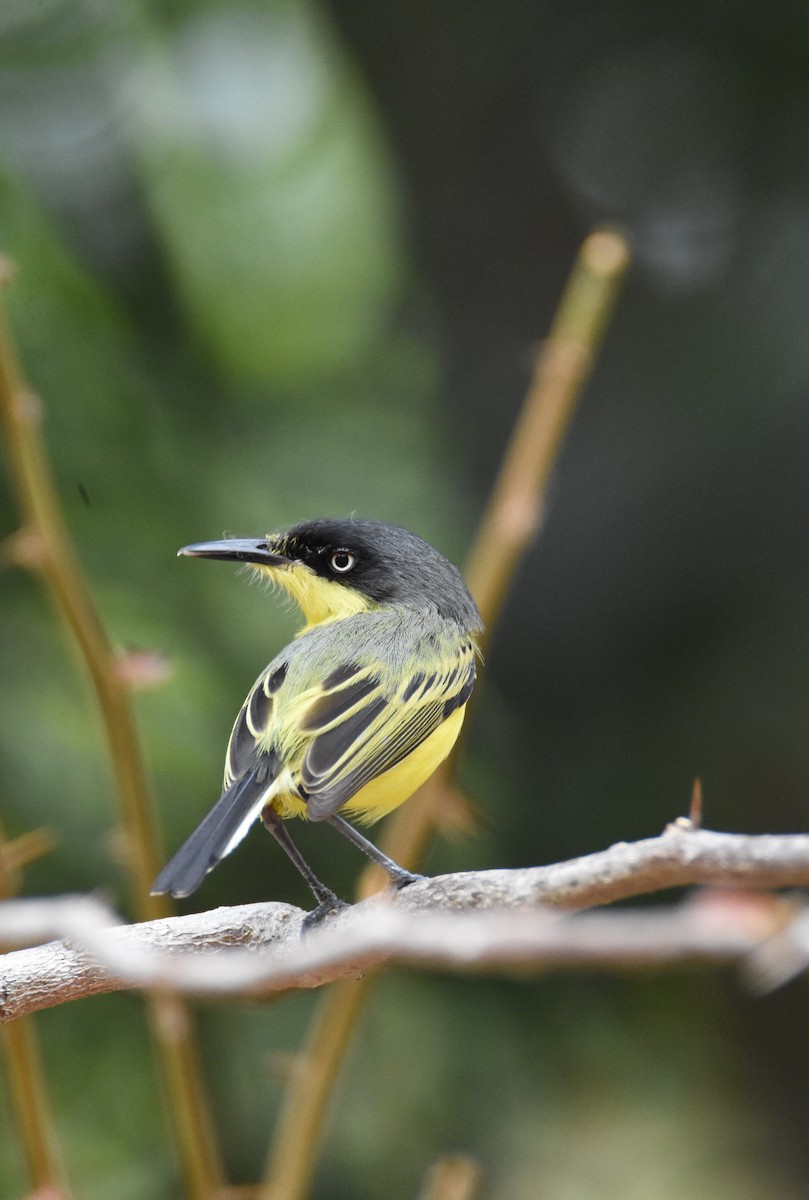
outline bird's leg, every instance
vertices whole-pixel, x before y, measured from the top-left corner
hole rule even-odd
[[[425,876],[410,872],[400,866],[387,856],[343,818],[337,815],[332,815],[325,820],[336,829],[374,862],[385,870],[396,889],[400,888],[425,878]]]
[[[288,832],[282,819],[270,804],[263,809],[261,816],[262,822],[288,856],[308,885],[318,903],[316,908],[305,917],[302,930],[310,929],[329,913],[347,907],[344,901],[340,900],[333,891],[320,881],[304,858]]]

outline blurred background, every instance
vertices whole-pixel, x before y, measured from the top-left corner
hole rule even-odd
[[[371,0],[5,0],[0,9],[0,246],[20,268],[8,304],[28,375],[47,406],[45,431],[71,532],[112,638],[123,648],[160,650],[174,665],[171,681],[137,701],[167,849],[176,847],[218,794],[226,736],[248,684],[294,631],[294,617],[228,567],[175,560],[179,545],[229,534],[255,535],[315,515],[356,513],[405,524],[462,562],[577,245],[595,221],[616,221],[628,229],[636,258],[600,360],[556,470],[546,528],[524,564],[488,656],[486,687],[460,773],[481,814],[470,840],[434,845],[429,871],[551,862],[657,832],[687,808],[693,776],[702,775],[709,827],[756,832],[805,830],[809,781],[809,12],[804,5],[561,0],[382,5]],[[733,977],[708,972],[652,978],[567,977],[509,983],[391,973],[376,994],[339,1087],[315,1194],[323,1200],[406,1200],[438,1153],[465,1150],[483,1161],[491,1200],[679,1200],[808,1196],[806,982],[756,1000]],[[126,912],[126,892],[115,856],[116,811],[97,716],[82,674],[34,578],[8,571],[2,576],[2,818],[10,835],[49,824],[59,847],[25,875],[28,895],[99,889]],[[181,1187],[163,1125],[141,1003],[130,995],[66,1005],[37,1019],[73,1182],[83,1198],[169,1200]],[[233,1180],[257,1179],[280,1098],[273,1056],[297,1048],[315,1001],[305,994],[265,1006],[202,1006],[205,1064]],[[302,883],[269,841],[256,832],[184,908],[272,898],[308,904]],[[320,829],[301,829],[300,843],[318,873],[347,895],[360,869],[355,852]],[[8,1119],[0,1120],[0,1195],[20,1196],[25,1180]],[[15,505],[3,476],[0,535],[16,529]]]

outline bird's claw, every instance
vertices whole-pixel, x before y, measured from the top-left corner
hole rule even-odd
[[[428,877],[422,874],[410,872],[401,867],[396,873],[390,872],[390,877],[393,888],[397,891],[414,883],[427,879]]]
[[[330,893],[322,898],[314,910],[308,913],[301,924],[301,936],[303,937],[323,922],[325,918],[332,914],[346,909],[350,906],[334,894]]]

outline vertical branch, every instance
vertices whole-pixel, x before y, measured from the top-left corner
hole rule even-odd
[[[46,1194],[54,1200],[68,1200],[70,1193],[65,1179],[51,1105],[41,1059],[40,1046],[32,1017],[22,1017],[2,1027],[2,1036],[12,1109],[14,1113],[27,1169],[34,1191]]]
[[[467,581],[486,625],[480,648],[487,646],[521,557],[540,528],[545,496],[552,470],[583,388],[590,375],[629,262],[629,250],[625,239],[615,231],[597,228],[581,245],[547,338],[538,348],[529,388],[464,569]],[[444,812],[458,810],[458,799],[451,782],[471,713],[481,691],[477,688],[468,706],[465,726],[449,758],[408,805],[397,811],[389,824],[383,842],[387,853],[406,866],[419,861]],[[366,870],[367,890],[376,890],[380,876]]]
[[[29,1177],[34,1191],[51,1194],[52,1200],[68,1200],[70,1194],[64,1172],[46,1079],[43,1070],[39,1043],[33,1018],[23,1017],[4,1026],[2,1036],[12,1109],[14,1113]],[[44,831],[37,831],[10,842],[0,825],[0,899],[10,899],[18,892],[20,867],[52,848],[52,838]]]
[[[521,555],[540,526],[544,494],[550,473],[579,396],[591,370],[629,261],[628,245],[618,233],[602,228],[591,233],[581,247],[548,336],[536,355],[532,380],[469,557],[466,574],[490,636]],[[334,984],[319,1006],[301,1054],[300,1065],[288,1087],[272,1143],[262,1200],[303,1200],[309,1193],[316,1163],[316,1149],[328,1101],[364,1003],[368,1000],[375,973],[368,973],[362,980]],[[458,806],[451,780],[457,751],[389,822],[383,844],[388,854],[405,867],[415,866],[439,824],[443,807]],[[379,868],[367,868],[359,885],[360,896],[379,889]]]
[[[157,839],[153,803],[135,725],[129,687],[91,598],[68,533],[41,440],[42,403],[25,382],[13,344],[4,310],[0,307],[0,412],[12,482],[23,524],[4,546],[6,560],[38,573],[59,612],[65,620],[85,662],[101,712],[125,830],[132,905],[139,921],[167,915],[171,911],[165,899],[150,896],[150,887],[158,869]],[[190,1019],[184,1002],[170,996],[152,995],[148,999],[152,1031],[163,1063],[178,1150],[183,1166],[189,1195],[196,1200],[211,1198],[223,1182],[219,1157],[198,1068]],[[0,284],[9,283],[12,273],[9,262],[0,261]]]
[[[490,636],[521,555],[540,528],[545,494],[551,471],[583,387],[589,377],[629,261],[628,245],[617,232],[604,229],[594,231],[583,243],[565,288],[548,337],[536,353],[531,383],[467,563],[466,576]]]
[[[43,415],[43,404],[25,383],[14,349],[4,309],[0,309],[0,412],[12,481],[22,517],[22,526],[6,547],[11,561],[40,575],[59,613],[65,619],[86,664],[101,709],[116,785],[123,809],[133,907],[139,921],[167,915],[171,911],[162,898],[149,896],[151,882],[158,870],[154,808],[137,737],[129,691],[84,580],[62,514],[51,472],[46,461],[39,432]],[[0,282],[9,282],[8,265],[6,269]]]
[[[317,1163],[316,1149],[331,1094],[353,1032],[369,994],[367,976],[360,980],[342,981],[334,985],[317,1008],[309,1029],[305,1045],[297,1059],[270,1147],[266,1180],[259,1200],[298,1200],[309,1193]]]

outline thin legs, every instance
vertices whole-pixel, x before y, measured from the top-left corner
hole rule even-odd
[[[261,813],[262,823],[288,856],[310,888],[317,902],[317,907],[304,919],[304,931],[313,927],[329,912],[345,907],[344,902],[317,877],[290,836],[282,819],[268,804]],[[425,877],[410,872],[401,867],[381,851],[343,818],[334,814],[325,820],[375,863],[384,869],[397,889]]]
[[[337,815],[326,818],[327,822],[345,837],[375,863],[384,869],[397,889],[424,878],[422,875],[411,873],[400,866],[387,856],[343,818]]]
[[[345,907],[344,902],[339,899],[334,892],[321,882],[310,867],[293,841],[281,818],[270,805],[266,805],[261,815],[262,822],[288,856],[308,885],[318,903],[316,908],[305,919],[303,928],[310,928],[329,912]]]

